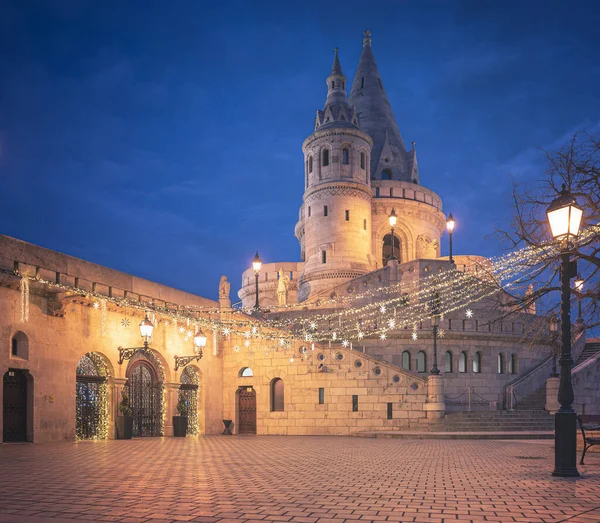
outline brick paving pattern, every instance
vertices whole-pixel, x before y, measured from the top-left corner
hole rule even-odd
[[[585,523],[600,522],[600,454],[588,454],[580,479],[552,478],[553,441],[383,440],[343,437],[211,436],[194,438],[162,438],[33,445],[0,445],[0,523],[41,523],[75,521],[108,521],[125,523],[189,521],[206,523],[235,521],[256,522],[326,523],[375,521],[436,523],[491,522],[556,522]]]

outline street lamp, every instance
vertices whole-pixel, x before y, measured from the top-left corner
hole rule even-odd
[[[450,213],[447,219],[446,226],[449,236],[449,261],[452,265],[454,262],[452,254],[452,240],[453,232],[455,225],[455,221],[452,215],[452,213]]]
[[[202,329],[199,326],[198,330],[194,336],[193,341],[194,339],[194,346],[197,353],[202,354],[203,350],[206,346],[207,340],[207,338]]]
[[[552,370],[551,377],[558,377],[556,355],[557,357],[556,342],[556,338],[559,326],[559,322],[556,315],[553,311],[549,319],[549,327],[552,334],[552,356],[553,360],[552,365]]]
[[[583,322],[581,307],[581,294],[583,290],[584,282],[580,274],[578,274],[574,283],[576,290],[578,294],[578,316],[576,322],[581,325]]]
[[[397,221],[397,216],[394,209],[393,208],[388,218],[390,227],[391,227],[391,255],[389,259],[387,260],[395,260],[396,258],[394,252],[394,246],[395,242],[394,237],[394,231]]]
[[[203,356],[203,350],[206,346],[207,338],[202,329],[199,326],[197,331],[193,338],[194,347],[196,354],[191,356],[179,356],[175,355],[175,371],[179,370],[178,369],[186,366],[193,361],[199,361]]]
[[[253,269],[255,273],[256,291],[256,296],[254,308],[255,310],[259,310],[259,291],[258,287],[259,281],[259,274],[262,265],[262,261],[259,256],[258,251],[257,251],[255,256],[252,262]]]
[[[570,240],[576,238],[579,232],[583,211],[577,204],[575,197],[569,192],[564,184],[560,194],[549,206],[546,212],[553,239],[561,241],[561,307],[562,341],[561,354],[559,362],[561,367],[558,397],[560,407],[555,416],[555,466],[552,476],[575,477],[579,475],[576,465],[576,414],[572,407],[574,396],[571,374],[573,362],[571,351],[570,288],[570,279],[576,275],[576,264],[570,260]]]
[[[440,300],[439,293],[435,290],[434,295],[431,304],[432,320],[433,326],[432,325],[433,337],[433,364],[432,368],[430,372],[433,375],[439,375],[440,371],[437,364],[438,359],[437,354],[437,339],[439,319],[439,312]]]
[[[151,340],[154,326],[146,313],[145,319],[141,322],[139,326],[140,330],[140,334],[144,342],[144,347],[148,349],[148,345]]]

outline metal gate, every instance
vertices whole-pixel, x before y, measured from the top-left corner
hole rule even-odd
[[[239,424],[238,434],[256,434],[256,391],[251,387],[241,387],[238,391],[238,402]]]
[[[20,370],[10,370],[4,374],[3,385],[3,442],[22,442],[27,441],[27,378],[24,371]]]
[[[97,439],[106,437],[106,376],[102,376],[102,374],[96,363],[88,355],[84,355],[79,361],[76,372],[76,435],[77,439]]]
[[[161,387],[157,382],[153,368],[146,361],[139,361],[130,371],[126,387],[130,400],[134,420],[133,425],[133,437],[143,437],[160,436],[160,419]]]
[[[181,382],[179,393],[180,397],[184,401],[188,408],[188,422],[187,435],[198,435],[198,397],[199,381],[198,376],[192,367],[186,367],[183,371],[180,378]]]

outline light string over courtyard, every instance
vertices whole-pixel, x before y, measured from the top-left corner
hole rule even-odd
[[[390,331],[412,328],[412,340],[418,339],[418,326],[432,318],[432,302],[436,301],[436,315],[442,319],[448,313],[466,308],[465,314],[470,318],[473,313],[468,307],[505,289],[517,289],[525,282],[530,283],[531,273],[555,258],[558,246],[550,241],[538,246],[529,246],[492,259],[484,264],[478,264],[474,272],[463,272],[453,267],[428,276],[416,282],[390,284],[353,295],[332,298],[314,303],[319,309],[305,310],[304,304],[270,307],[271,316],[260,322],[243,314],[250,311],[233,309],[223,315],[223,309],[192,306],[163,306],[139,300],[109,296],[94,290],[90,291],[74,286],[15,271],[22,278],[21,293],[22,322],[27,321],[29,283],[34,282],[66,292],[67,297],[83,297],[94,300],[93,307],[105,316],[107,304],[152,313],[154,325],[169,326],[171,321],[178,326],[180,334],[191,340],[194,327],[201,327],[223,337],[238,336],[245,338],[244,347],[250,347],[250,339],[277,340],[279,347],[287,348],[292,341],[341,343],[346,346],[359,342],[366,336],[378,336],[384,340]],[[585,245],[591,238],[600,234],[600,225],[594,225],[583,230],[578,240],[578,245]]]

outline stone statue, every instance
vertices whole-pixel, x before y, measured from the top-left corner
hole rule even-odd
[[[219,301],[221,308],[226,308],[224,309],[230,308],[231,304],[230,299],[230,283],[225,275],[222,275],[220,279],[219,288]]]
[[[423,259],[421,258],[430,259],[437,258],[437,249],[438,245],[436,240],[431,240],[428,236],[424,235],[419,235],[417,239],[416,251],[416,255],[417,259]]]
[[[285,273],[281,267],[279,270],[279,276],[277,288],[278,302],[278,306],[283,306],[287,305],[287,297],[290,280],[289,276]]]

